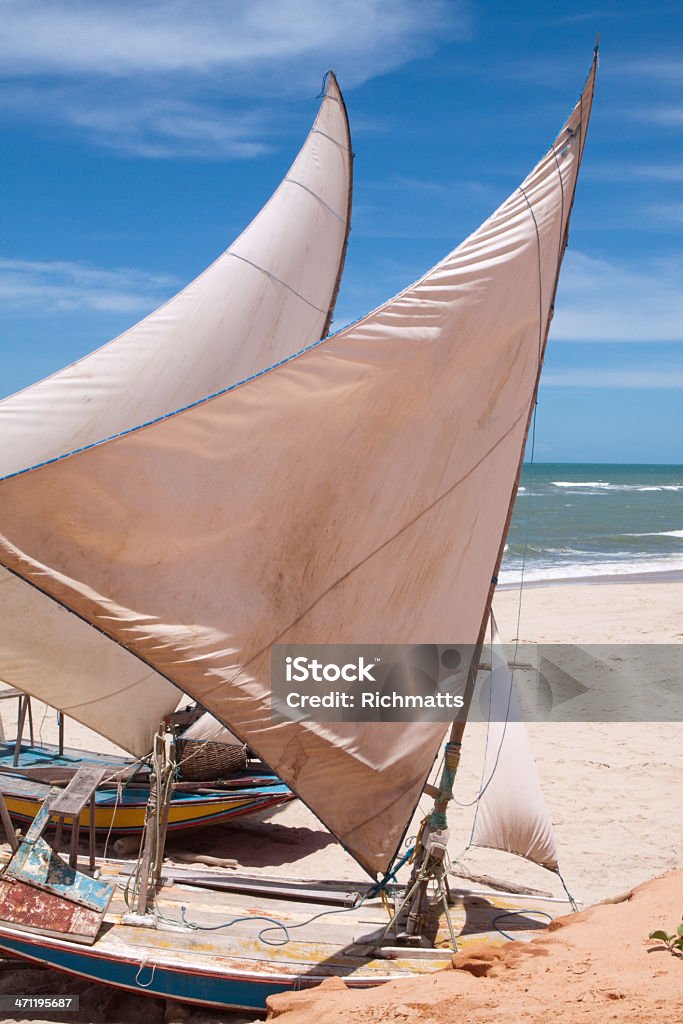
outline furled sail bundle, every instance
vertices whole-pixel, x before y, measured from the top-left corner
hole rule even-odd
[[[270,647],[275,642],[473,643],[486,616],[535,396],[592,100],[594,66],[578,103],[551,148],[518,189],[479,229],[415,284],[361,320],[271,370],[179,413],[48,465],[0,481],[0,562],[117,641],[196,698],[261,755],[313,810],[364,867],[373,874],[387,868],[416,804],[445,730],[441,723],[285,723],[270,716]]]
[[[340,282],[350,224],[352,181],[352,155],[346,110],[334,75],[330,73],[325,97],[308,138],[280,187],[242,235],[199,277],[159,309],[106,346],[28,389],[0,402],[0,473],[4,475],[43,463],[196,402],[215,390],[256,373],[327,334]],[[161,717],[175,709],[180,695],[176,687],[110,639],[7,571],[0,569],[0,678],[64,711],[137,755],[148,753]],[[176,492],[173,487],[163,500],[170,504]]]
[[[541,789],[530,744],[513,681],[513,673],[509,667],[493,615],[491,625],[491,669],[488,684],[489,720],[486,752],[482,769],[482,794],[477,803],[470,842],[471,846],[492,848],[521,856],[551,870],[558,869],[558,856],[552,824]]]

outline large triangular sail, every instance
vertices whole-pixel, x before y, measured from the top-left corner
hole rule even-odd
[[[270,648],[274,642],[467,643],[477,639],[514,488],[537,382],[592,101],[594,67],[578,103],[553,145],[520,187],[482,226],[419,281],[364,318],[278,367],[176,415],[60,461],[0,482],[0,561],[116,640],[195,697],[253,747],[301,797],[370,873],[382,871],[390,861],[419,797],[444,732],[440,723],[285,723],[270,716]]]
[[[206,271],[167,303],[113,341],[61,371],[0,403],[0,473],[4,475],[57,457],[197,401],[220,386],[227,386],[267,367],[328,333],[342,272],[350,223],[352,183],[352,156],[347,114],[335,76],[330,72],[325,95],[308,138],[280,187],[246,230]],[[161,717],[176,708],[179,690],[116,644],[5,570],[0,570],[0,678],[64,711],[134,753],[146,754]]]

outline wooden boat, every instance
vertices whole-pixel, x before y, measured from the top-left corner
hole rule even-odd
[[[204,828],[210,825],[222,824],[235,818],[260,812],[288,802],[294,798],[294,794],[271,773],[266,772],[256,775],[245,772],[242,778],[237,777],[230,788],[203,787],[200,791],[174,790],[169,805],[168,830],[172,832]],[[138,784],[119,793],[116,787],[98,787],[95,796],[95,826],[97,833],[104,837],[110,834],[115,837],[131,834],[141,834],[144,827],[151,785]],[[2,779],[2,792],[12,820],[18,825],[24,827],[34,819],[50,790],[50,785],[15,776]],[[81,826],[87,827],[89,819],[85,810],[81,817]]]
[[[15,852],[0,882],[0,949],[135,990],[213,1005],[261,1008],[266,994],[340,975],[351,985],[370,985],[444,964],[456,946],[501,925],[497,910],[473,928],[471,900],[460,915],[449,886],[447,809],[452,798],[462,741],[535,402],[592,102],[597,53],[586,84],[561,133],[522,184],[482,226],[416,283],[353,325],[192,406],[83,450],[0,479],[0,564],[197,700],[276,771],[375,882],[360,901],[315,885],[307,896],[271,880],[269,891],[215,895],[215,884],[163,883],[164,819],[175,766],[172,738],[160,731],[154,741],[153,780],[142,857],[123,890],[128,911],[122,915],[115,864],[102,865],[98,885],[57,860],[37,833]],[[440,666],[458,665],[464,686],[436,785],[427,782],[447,728],[447,720],[272,714],[271,660],[305,645],[404,645],[407,638]],[[496,770],[522,731],[504,718],[491,770],[479,793],[477,841],[558,871],[557,852],[540,791]],[[395,890],[405,836],[422,792],[435,800],[412,845],[409,878]],[[506,716],[512,704],[512,677],[493,644],[490,688],[506,688]],[[498,897],[508,924],[535,917],[509,897]],[[44,824],[59,802],[49,795],[39,817]],[[380,920],[376,895],[388,900],[389,914]]]
[[[198,876],[173,869],[174,881],[164,885],[155,898],[159,919],[178,922],[155,931],[123,922],[128,910],[119,885],[126,882],[120,866],[109,862],[99,877],[116,887],[98,939],[92,947],[54,936],[37,936],[0,923],[0,947],[8,953],[85,978],[136,992],[210,1006],[262,1010],[269,995],[314,986],[330,976],[342,977],[349,987],[362,988],[417,974],[426,974],[448,967],[452,953],[444,920],[439,921],[435,949],[386,949],[371,954],[372,933],[379,933],[388,920],[380,897],[368,898],[369,883],[327,882],[308,883],[284,878],[265,886],[262,877],[242,875],[214,881],[229,891],[212,889],[210,875]],[[479,892],[454,892],[451,912],[462,950],[484,941],[504,943],[503,931],[522,941],[537,936],[549,918],[567,911],[563,902],[483,890]],[[264,945],[258,936],[270,923],[253,915],[256,902],[259,914],[292,928],[292,940],[282,945]],[[204,931],[180,926],[181,906],[186,919],[201,925]],[[354,910],[343,907],[360,894],[365,901]],[[241,920],[231,929],[210,931],[236,918]],[[267,938],[285,938],[274,929]],[[522,916],[510,913],[524,907]]]
[[[25,743],[21,747],[18,766],[14,766],[15,744],[0,740],[0,788],[11,817],[17,825],[25,826],[33,820],[53,785],[65,785],[82,765],[99,765],[111,770],[111,777],[122,778],[121,788],[114,782],[101,784],[96,791],[95,828],[102,835],[140,834],[143,830],[150,790],[150,776],[148,768],[136,775],[133,783],[129,777],[138,767],[131,757],[101,754],[46,743],[35,746]],[[233,818],[269,809],[293,799],[293,794],[273,773],[262,767],[253,767],[233,774],[219,783],[180,783],[175,786],[170,800],[168,826],[169,831],[189,830],[226,822]],[[80,822],[84,827],[90,823],[84,811]]]

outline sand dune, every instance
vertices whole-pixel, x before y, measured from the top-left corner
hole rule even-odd
[[[555,1024],[576,1024],[615,1020],[622,1024],[638,1024],[658,1020],[675,1022],[683,1020],[683,960],[670,954],[661,944],[647,938],[651,930],[662,927],[674,931],[683,911],[683,872],[679,871],[651,881],[631,892],[621,903],[593,907],[582,913],[558,919],[545,935],[528,943],[511,943],[503,947],[482,947],[479,951],[454,956],[453,969],[425,978],[396,982],[368,991],[349,991],[339,979],[327,981],[316,990],[270,997],[268,1019],[278,1018],[279,1024],[308,1024],[315,1019],[330,1024],[376,1024],[380,1022],[418,1022],[424,1024],[511,1024],[552,1020]]]

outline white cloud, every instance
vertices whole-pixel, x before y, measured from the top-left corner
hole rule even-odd
[[[683,224],[683,202],[661,202],[649,204],[646,208],[647,214],[656,218],[656,219],[669,225],[673,224],[678,225]]]
[[[145,313],[158,306],[176,290],[176,282],[168,275],[150,274],[130,268],[100,269],[79,263],[66,261],[40,262],[0,258],[0,308],[17,311],[28,310],[31,314],[68,312],[79,310],[113,313]]]
[[[656,56],[647,56],[632,60],[624,60],[617,63],[614,69],[614,73],[629,78],[643,76],[673,84],[683,79],[683,59],[674,54],[665,56],[659,52]]]
[[[667,105],[653,106],[642,111],[642,119],[664,125],[674,127],[683,126],[683,106]]]
[[[3,24],[0,52],[5,69],[17,75],[39,73],[116,75],[188,72],[208,74],[229,70],[252,75],[281,71],[283,65],[337,53],[357,82],[393,67],[429,49],[435,39],[467,34],[467,19],[462,6],[449,0],[344,0],[230,0],[202,0],[201,6],[192,0],[120,0],[115,4],[94,4],[89,0],[6,0],[1,5]]]
[[[613,164],[598,164],[582,169],[582,175],[584,179],[615,181],[623,184],[633,179],[671,183],[683,182],[683,163],[672,163],[664,162],[658,163],[630,164],[622,162]]]
[[[633,170],[634,175],[642,178],[667,182],[679,182],[683,181],[683,164],[666,164],[657,164],[637,165]]]
[[[309,94],[327,68],[333,65],[346,89],[432,51],[444,39],[466,38],[470,33],[464,0],[344,0],[202,0],[120,0],[115,4],[96,4],[89,0],[0,0],[0,58],[5,78],[15,80],[2,105],[46,122],[67,122],[98,143],[143,156],[173,155],[247,157],[263,152],[267,124],[257,108],[259,97]],[[229,111],[230,101],[239,96],[241,115]]]
[[[266,126],[255,112],[227,112],[212,109],[210,105],[166,98],[152,97],[120,101],[113,103],[106,97],[97,102],[91,95],[89,104],[78,96],[63,95],[56,111],[77,128],[86,130],[93,140],[108,148],[145,157],[223,157],[241,159],[257,156],[273,148],[262,139]]]
[[[683,368],[676,367],[665,369],[653,370],[643,369],[621,370],[580,368],[547,372],[542,376],[542,386],[547,387],[571,387],[609,389],[676,389],[683,388]]]
[[[569,250],[564,262],[555,314],[550,335],[556,340],[607,342],[683,341],[683,261],[678,257],[647,262],[643,261],[636,268]]]

